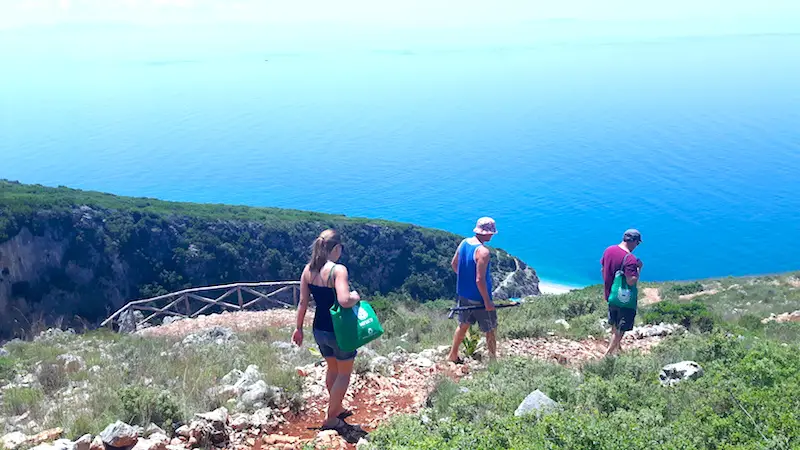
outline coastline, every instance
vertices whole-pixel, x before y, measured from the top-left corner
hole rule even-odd
[[[542,294],[563,294],[571,291],[572,290],[581,289],[586,286],[569,285],[562,283],[554,282],[540,279],[539,284],[539,289]]]

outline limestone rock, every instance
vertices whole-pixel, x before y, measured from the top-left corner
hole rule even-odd
[[[149,438],[153,435],[155,434],[166,435],[166,432],[160,427],[153,423],[150,423],[144,430],[142,434],[144,437]]]
[[[35,445],[47,442],[51,442],[61,437],[63,433],[63,428],[55,428],[53,429],[46,430],[33,436],[28,439],[28,443]]]
[[[0,357],[7,357],[11,354],[4,348],[0,347]]]
[[[683,361],[678,363],[668,365],[663,367],[659,376],[661,384],[664,386],[673,386],[685,380],[689,379],[693,380],[703,376],[704,372],[701,366],[697,363],[693,361]]]
[[[85,434],[78,439],[74,444],[73,450],[90,450],[91,445],[92,441],[92,436],[89,434]]]
[[[79,356],[74,355],[70,354],[61,354],[57,359],[62,366],[64,373],[70,374],[78,372],[85,369],[86,365],[83,359]]]
[[[187,346],[198,346],[217,345],[221,346],[230,345],[239,345],[241,342],[237,335],[229,328],[225,327],[216,326],[211,328],[205,329],[198,332],[187,335],[182,341],[182,345]]]
[[[27,441],[27,436],[23,433],[17,431],[4,435],[0,440],[0,446],[8,450],[14,450],[21,445]]]
[[[393,369],[391,361],[388,358],[381,356],[371,359],[369,364],[369,368],[370,372],[376,373],[384,375],[391,376]]]
[[[565,329],[563,330],[569,330],[571,327],[569,323],[564,319],[559,319],[555,321],[556,324],[561,326]]]
[[[558,403],[549,398],[546,394],[537,389],[528,395],[521,403],[515,411],[515,416],[519,417],[530,413],[543,414],[558,408],[560,407]]]
[[[121,421],[118,421],[106,427],[100,434],[103,443],[109,446],[116,447],[125,447],[135,445],[138,440],[138,432],[135,428]]]
[[[99,436],[95,436],[90,445],[90,450],[105,450],[105,446],[101,437]]]
[[[435,366],[435,363],[431,360],[427,358],[421,357],[419,357],[413,361],[416,366],[423,368],[430,368]]]

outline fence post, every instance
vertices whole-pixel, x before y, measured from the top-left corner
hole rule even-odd
[[[241,311],[243,307],[243,299],[241,290],[241,286],[240,286],[235,289],[237,289],[238,303]]]
[[[189,301],[188,294],[184,294],[183,296],[186,313],[187,318],[192,316],[191,315],[190,305]]]

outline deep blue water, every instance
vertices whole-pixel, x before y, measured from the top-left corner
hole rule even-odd
[[[89,50],[78,45],[107,31],[95,30],[87,37],[31,41],[37,30],[1,35],[16,50],[0,50],[5,62],[0,77],[0,178],[174,200],[285,207],[396,220],[468,234],[478,216],[495,216],[500,232],[493,243],[519,256],[536,268],[543,279],[570,284],[598,283],[600,253],[629,227],[639,227],[645,241],[637,252],[645,263],[643,278],[655,281],[800,270],[800,35],[788,33],[746,33],[721,35],[528,40],[518,45],[480,44],[480,39],[450,40],[438,46],[414,44],[373,49],[364,46],[338,51],[334,44],[318,52],[241,40],[214,40],[216,45],[192,45],[189,39],[162,46],[114,37],[107,46]]]

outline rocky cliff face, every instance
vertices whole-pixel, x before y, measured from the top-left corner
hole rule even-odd
[[[333,216],[307,221],[257,221],[231,214],[229,218],[204,218],[186,214],[164,214],[128,209],[107,208],[97,204],[83,204],[62,208],[41,208],[32,213],[9,215],[10,207],[4,212],[17,229],[5,228],[8,239],[0,243],[0,339],[22,334],[38,321],[48,324],[61,320],[71,324],[82,322],[91,326],[131,300],[153,296],[189,287],[245,281],[297,280],[308,257],[308,246],[322,229],[333,225],[342,232],[346,250],[342,262],[349,267],[354,286],[367,295],[401,292],[421,301],[453,297],[455,277],[448,263],[461,238],[448,233],[405,225],[351,220]],[[499,281],[495,296],[503,298],[538,294],[538,279],[534,271],[516,258],[500,250],[494,250],[492,275]],[[0,208],[3,204],[3,193],[0,189]]]

